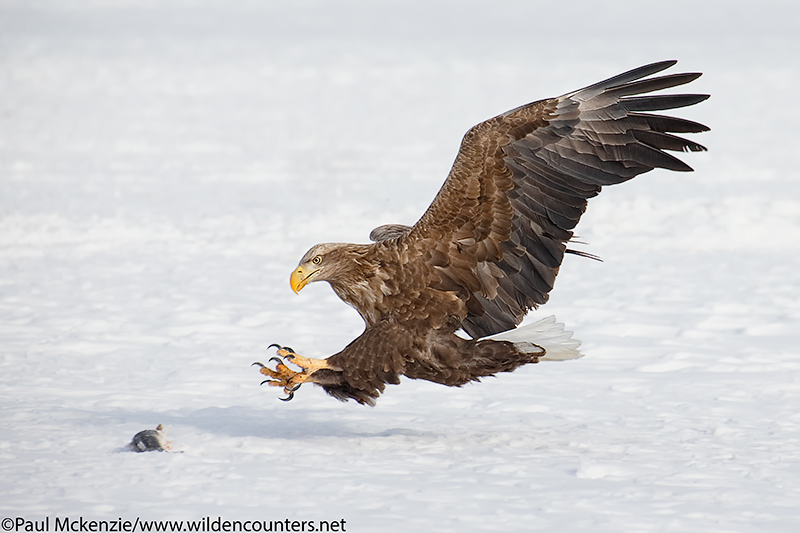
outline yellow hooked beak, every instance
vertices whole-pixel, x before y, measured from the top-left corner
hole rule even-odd
[[[293,271],[290,277],[290,285],[293,291],[297,293],[310,282],[312,275],[317,271],[309,271],[302,266],[300,266],[294,271]]]

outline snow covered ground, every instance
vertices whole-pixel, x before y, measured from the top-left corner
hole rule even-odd
[[[500,2],[248,1],[0,0],[0,517],[108,519],[346,520],[346,531],[726,531],[797,531],[800,526],[800,138],[798,8],[795,2],[650,1]],[[697,139],[711,151],[684,156],[695,174],[655,172],[604,192],[591,202],[578,234],[605,263],[568,256],[548,305],[529,318],[554,314],[583,341],[583,360],[535,365],[456,390],[413,380],[388,389],[375,408],[337,402],[311,386],[283,404],[249,364],[268,358],[267,344],[282,342],[309,356],[331,355],[361,332],[361,321],[322,284],[293,295],[287,277],[306,248],[319,241],[365,241],[370,229],[384,222],[414,223],[442,183],[467,127],[522,103],[563,93],[644,63],[679,58],[677,70],[706,72],[691,88],[714,97],[680,114],[713,127]],[[132,454],[123,448],[135,433],[163,423],[180,454]]]

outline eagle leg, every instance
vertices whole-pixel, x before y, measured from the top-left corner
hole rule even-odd
[[[315,382],[312,375],[318,370],[324,369],[339,370],[330,366],[326,360],[306,358],[297,354],[292,348],[274,344],[269,347],[276,347],[278,357],[272,357],[269,361],[277,363],[274,370],[259,362],[255,362],[252,366],[260,366],[259,372],[271,379],[262,380],[262,385],[266,383],[270,386],[282,386],[287,396],[286,398],[278,398],[284,401],[289,401],[294,397],[294,393],[304,382]],[[298,372],[286,366],[284,360],[303,369]]]

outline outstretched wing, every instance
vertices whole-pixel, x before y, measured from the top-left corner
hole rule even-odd
[[[515,328],[528,310],[546,302],[567,249],[566,245],[590,198],[597,195],[603,186],[620,183],[656,168],[691,172],[690,167],[665,151],[702,151],[706,148],[673,133],[703,132],[709,127],[687,120],[650,112],[690,106],[705,100],[709,96],[693,94],[651,95],[646,93],[687,84],[700,76],[699,72],[649,77],[677,63],[673,60],[646,65],[563,96],[530,103],[478,124],[467,132],[448,178],[425,214],[403,238],[408,250],[438,273],[433,289],[456,291],[466,303],[468,315],[462,326],[472,337],[481,337]]]

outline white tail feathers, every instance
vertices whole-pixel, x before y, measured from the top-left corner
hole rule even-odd
[[[565,330],[564,324],[556,322],[555,316],[549,316],[534,323],[511,330],[487,337],[488,339],[510,341],[526,350],[525,345],[535,344],[547,350],[545,356],[541,357],[539,361],[562,361],[580,358],[584,356],[578,349],[582,342],[572,338],[573,332]],[[533,351],[540,351],[534,347],[531,347]]]

